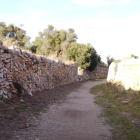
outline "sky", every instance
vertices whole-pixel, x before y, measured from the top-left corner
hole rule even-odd
[[[22,27],[27,31],[27,35],[31,37],[32,42],[38,34],[38,32],[43,31],[49,25],[53,25],[57,29],[63,29],[68,30],[68,28],[73,28],[78,36],[77,43],[91,43],[96,50],[98,54],[102,57],[102,61],[106,62],[106,56],[110,55],[116,59],[121,59],[125,57],[129,57],[133,54],[140,57],[140,0],[0,0],[0,22],[5,22],[7,25],[12,23],[18,26],[21,24],[25,25]]]

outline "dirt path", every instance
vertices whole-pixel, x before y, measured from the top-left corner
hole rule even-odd
[[[50,109],[44,113],[40,114],[39,118],[34,118],[33,123],[34,121],[34,126],[30,127],[19,132],[15,135],[15,140],[110,140],[111,134],[109,130],[111,128],[108,126],[103,124],[103,120],[99,116],[101,112],[101,109],[95,104],[94,103],[94,96],[89,93],[90,88],[98,84],[104,83],[106,81],[88,81],[84,83],[79,88],[69,94],[66,99],[62,102],[56,103],[50,106]]]

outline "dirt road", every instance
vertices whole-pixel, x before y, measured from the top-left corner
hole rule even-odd
[[[88,81],[84,83],[79,88],[69,94],[66,99],[62,102],[56,103],[50,106],[49,110],[43,113],[41,113],[39,118],[34,118],[34,126],[28,128],[17,133],[15,137],[16,140],[110,140],[111,138],[111,134],[109,130],[110,129],[112,129],[108,126],[103,124],[103,119],[99,117],[101,110],[94,102],[94,96],[89,93],[90,88],[98,84],[102,84],[106,81]]]

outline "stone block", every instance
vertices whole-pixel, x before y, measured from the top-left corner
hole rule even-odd
[[[3,72],[0,73],[0,78],[3,79]]]

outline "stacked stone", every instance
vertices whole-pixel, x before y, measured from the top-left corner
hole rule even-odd
[[[22,92],[26,92],[30,94],[34,91],[42,90],[45,89],[49,89],[62,85],[68,84],[73,82],[78,81],[77,68],[77,64],[73,62],[73,65],[67,65],[60,61],[57,61],[51,60],[41,56],[37,56],[21,50],[19,49],[9,49],[6,47],[2,46],[2,42],[0,42],[0,96],[2,96],[3,94],[4,98],[6,98],[10,97],[18,92],[19,92],[17,88],[14,83],[18,84],[22,90]]]
[[[108,72],[108,68],[103,67],[99,66],[98,66],[94,69],[96,70],[90,71],[84,69],[78,68],[78,73],[79,81],[81,81],[92,78],[98,78],[96,79],[103,78],[107,77]]]
[[[2,42],[0,40],[0,97],[3,95],[4,98],[10,98],[15,95],[23,93],[27,93],[31,95],[33,91],[37,91],[46,89],[50,89],[61,85],[65,85],[76,81],[80,81],[85,80],[91,78],[99,78],[107,76],[108,69],[106,68],[101,67],[97,67],[94,71],[90,72],[86,70],[80,69],[82,70],[77,71],[78,67],[76,62],[70,65],[64,63],[60,61],[57,61],[51,60],[41,56],[37,56],[17,48],[13,46],[9,48],[3,46]],[[80,75],[78,77],[78,74],[82,74]]]

